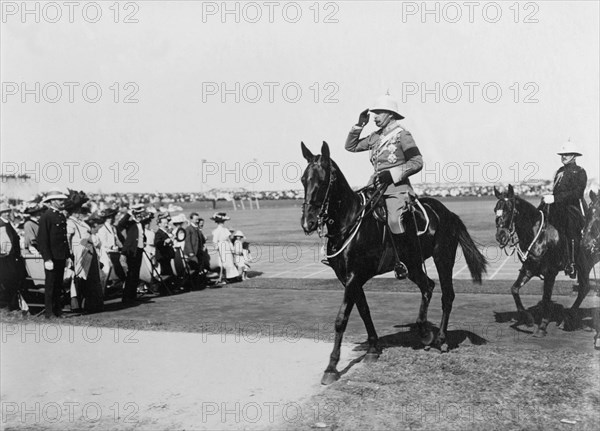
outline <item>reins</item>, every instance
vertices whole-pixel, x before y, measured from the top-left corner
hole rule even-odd
[[[515,221],[517,212],[516,209],[516,198],[513,203],[513,207],[511,213],[511,220],[509,226],[509,243],[501,248],[507,256],[512,256],[516,250],[519,259],[523,262],[527,259],[532,248],[538,239],[545,225],[545,215],[543,211],[539,210],[541,217],[541,222],[538,230],[536,234],[525,252],[522,251],[518,235],[516,232],[516,225]],[[505,249],[510,248],[510,253]]]

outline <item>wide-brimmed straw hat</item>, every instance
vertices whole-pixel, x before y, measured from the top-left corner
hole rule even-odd
[[[66,200],[68,198],[65,194],[58,190],[50,190],[42,200],[42,204],[52,200],[58,199],[62,200]]]
[[[12,210],[12,207],[6,202],[2,201],[1,203],[0,201],[0,213],[8,212]]]
[[[140,203],[136,204],[134,204],[130,206],[130,210],[134,213],[140,213],[144,211],[145,209],[145,208],[144,204]]]
[[[100,212],[100,217],[105,218],[105,219],[113,217],[117,215],[119,211],[117,208],[106,208]]]
[[[29,203],[23,211],[23,213],[29,215],[33,215],[43,211],[47,208],[46,207],[37,203]]]
[[[184,214],[179,214],[171,219],[172,224],[185,223],[187,220]]]
[[[216,212],[210,219],[218,223],[219,222],[223,222],[231,219],[227,216],[225,212]]]
[[[244,236],[243,232],[240,230],[238,230],[233,233],[233,237],[239,237],[243,238]]]

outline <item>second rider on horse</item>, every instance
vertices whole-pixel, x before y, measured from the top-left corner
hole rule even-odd
[[[370,158],[375,170],[369,181],[368,185],[385,187],[384,195],[387,212],[388,224],[392,234],[394,246],[397,251],[401,247],[409,248],[415,255],[419,253],[416,228],[411,218],[406,216],[409,204],[416,195],[409,181],[409,177],[419,172],[423,166],[422,156],[410,132],[401,127],[399,120],[404,118],[398,111],[398,103],[387,93],[378,99],[374,107],[365,110],[361,113],[357,124],[353,126],[346,140],[345,149],[351,152],[369,151]],[[369,121],[369,111],[374,114],[374,122],[379,129],[368,136],[361,139],[360,135],[364,127]],[[405,278],[408,274],[406,267],[399,259],[396,251],[397,266],[395,268],[396,277],[400,279]]]

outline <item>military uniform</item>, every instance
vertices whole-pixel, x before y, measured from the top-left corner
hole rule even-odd
[[[422,169],[423,163],[421,154],[410,132],[402,128],[397,121],[392,121],[386,127],[375,132],[364,138],[359,139],[363,128],[357,125],[352,128],[347,138],[345,146],[346,150],[353,152],[369,151],[370,160],[374,168],[374,173],[369,180],[368,184],[373,186],[377,174],[388,169],[395,183],[389,185],[384,193],[388,215],[388,223],[392,232],[397,234],[404,232],[400,225],[402,216],[406,208],[406,204],[410,199],[410,195],[416,195],[410,183],[409,177]]]
[[[67,224],[65,215],[60,211],[51,207],[41,215],[39,222],[39,229],[37,238],[39,251],[44,261],[53,261],[53,269],[49,270],[45,269],[45,314],[47,318],[53,315],[60,316],[62,312],[62,288],[66,261],[70,256],[70,251],[67,238]]]
[[[584,226],[586,206],[583,196],[587,183],[587,175],[584,169],[574,163],[570,163],[561,167],[557,172],[554,178],[554,186],[553,191],[554,201],[549,210],[549,222],[558,229],[561,234],[565,235],[567,240],[565,250],[569,264],[572,262],[580,243],[582,230]]]

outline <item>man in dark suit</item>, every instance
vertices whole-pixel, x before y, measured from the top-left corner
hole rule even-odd
[[[123,241],[122,254],[126,257],[128,269],[127,276],[124,287],[122,301],[125,305],[134,303],[137,297],[137,288],[140,281],[139,277],[140,271],[146,239],[143,226],[138,218],[144,209],[143,204],[137,204],[132,206],[130,210],[124,214],[117,224],[117,230],[123,233]]]
[[[156,252],[156,258],[161,268],[161,275],[174,275],[171,266],[171,261],[175,256],[175,252],[173,246],[173,240],[168,231],[168,224],[171,220],[168,213],[164,213],[159,215],[157,219],[158,225],[158,229],[155,234],[154,241]]]
[[[190,214],[190,224],[185,228],[186,232],[186,235],[184,247],[184,255],[193,273],[192,277],[193,277],[192,281],[195,287],[199,287],[201,282],[201,276],[204,274],[205,266],[204,252],[206,240],[201,230],[200,223],[203,222],[198,213],[194,212]]]
[[[581,234],[585,221],[586,204],[584,198],[584,192],[587,185],[587,175],[585,170],[577,164],[575,158],[582,155],[574,144],[570,141],[563,145],[559,153],[563,166],[555,173],[553,193],[543,196],[543,203],[550,205],[549,214],[549,221],[566,239],[564,248],[566,265],[564,272],[572,278],[576,278],[575,261],[579,248]]]
[[[39,228],[37,240],[40,253],[44,261],[45,275],[45,317],[50,318],[54,316],[58,317],[62,316],[62,290],[66,261],[71,255],[67,238],[67,225],[66,218],[62,210],[67,196],[58,191],[50,191],[43,201],[49,208],[41,215],[39,222]]]
[[[9,311],[19,310],[18,293],[22,287],[25,279],[25,271],[24,262],[21,253],[18,234],[12,225],[9,214],[13,211],[7,203],[3,202],[0,205],[0,283],[6,295],[6,300]]]

